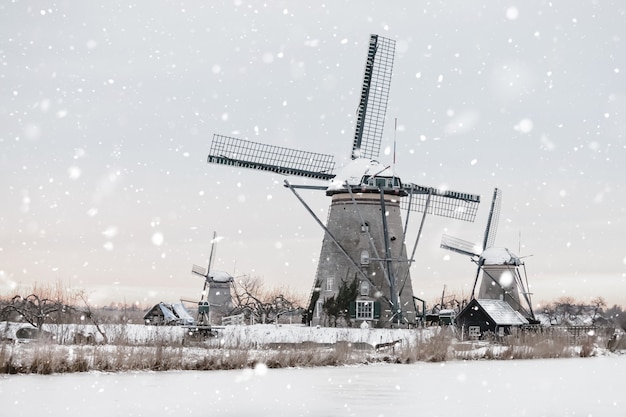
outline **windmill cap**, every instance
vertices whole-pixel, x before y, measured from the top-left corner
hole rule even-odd
[[[500,247],[490,247],[483,251],[480,257],[480,262],[484,265],[513,265],[518,266],[522,264],[521,260],[516,255],[511,252],[506,248]]]
[[[394,171],[389,167],[386,168],[376,160],[374,160],[367,158],[358,158],[351,161],[338,173],[336,177],[331,180],[328,190],[341,190],[345,189],[345,184],[356,186],[360,185],[364,176],[390,177],[395,177]]]
[[[212,281],[217,282],[229,282],[233,281],[233,278],[228,272],[216,270],[211,270],[209,274],[209,277]]]

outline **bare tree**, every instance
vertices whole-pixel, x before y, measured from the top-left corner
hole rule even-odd
[[[300,307],[299,297],[295,295],[287,289],[276,288],[268,291],[265,290],[261,279],[245,276],[235,280],[234,287],[233,302],[234,308],[232,314],[237,314],[244,313],[250,319],[256,322],[267,323],[272,323],[277,322],[282,315],[299,311]]]
[[[53,284],[35,284],[25,292],[26,296],[18,294],[4,300],[0,305],[0,318],[7,320],[17,320],[27,322],[40,330],[45,323],[60,324],[79,322],[82,316],[92,316],[90,307],[86,302],[86,297],[82,291],[71,290],[60,282]],[[87,308],[86,313],[77,305],[79,300],[83,300]]]
[[[591,303],[594,308],[593,316],[591,321],[595,324],[598,313],[600,313],[605,306],[606,308],[606,302],[603,297],[597,296],[599,297],[592,298]]]
[[[95,327],[98,332],[103,338],[104,344],[108,344],[108,338],[106,334],[102,328],[100,321],[97,316],[92,310],[91,306],[90,306],[88,298],[85,293],[82,291],[77,295],[82,301],[84,305],[84,309],[83,311],[85,318],[91,322]]]
[[[18,314],[21,319],[40,329],[46,321],[51,321],[51,316],[56,313],[66,313],[74,308],[69,306],[58,300],[42,297],[34,293],[24,297],[18,295],[14,296],[7,305],[3,306],[3,315],[12,312]]]

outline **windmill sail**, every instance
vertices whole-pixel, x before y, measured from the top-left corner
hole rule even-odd
[[[284,175],[290,175],[325,180],[329,180],[335,177],[333,172],[335,164],[333,155],[329,155],[270,145],[214,134],[207,161],[209,163],[234,166],[272,172]]]
[[[401,208],[406,210],[419,212],[444,217],[471,222],[475,219],[480,201],[480,196],[478,195],[447,190],[443,190],[412,184],[405,184],[404,188],[407,192],[410,198],[401,200]]]
[[[494,246],[497,229],[499,218],[502,194],[501,189],[495,188],[492,200],[492,203],[488,219],[487,227],[485,233],[483,244],[483,250]]]
[[[475,243],[471,242],[445,234],[442,236],[441,247],[442,248],[465,255],[471,257],[476,257],[480,256],[480,250]]]
[[[355,136],[352,149],[352,159],[361,158],[378,158],[383,131],[391,80],[395,49],[395,41],[376,35],[371,35],[365,69],[360,100],[357,112],[357,121],[355,129]]]

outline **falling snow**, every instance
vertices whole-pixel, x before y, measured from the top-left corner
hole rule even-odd
[[[404,181],[471,192],[487,198],[496,186],[503,190],[502,216],[508,219],[498,230],[497,244],[523,249],[536,298],[556,298],[564,287],[577,298],[605,296],[608,302],[626,304],[626,254],[621,243],[626,232],[623,168],[626,164],[624,105],[624,8],[618,3],[513,2],[508,4],[374,3],[364,9],[357,3],[282,5],[225,1],[210,4],[126,4],[115,1],[99,4],[97,14],[84,6],[62,3],[38,7],[18,1],[0,5],[0,169],[2,293],[49,277],[91,290],[101,302],[111,302],[110,281],[120,281],[131,297],[147,304],[196,292],[195,281],[187,275],[190,259],[208,259],[211,233],[216,229],[223,238],[215,262],[234,274],[258,274],[272,286],[286,286],[308,295],[324,232],[283,185],[283,176],[205,164],[212,133],[221,133],[279,146],[335,155],[340,173],[349,158],[369,33],[378,33],[396,40],[397,50],[379,164],[394,165],[393,171]],[[465,260],[446,256],[438,246],[444,230],[460,237],[480,236],[486,222],[487,204],[483,203],[475,224],[447,222],[430,215],[426,220],[413,267],[415,292],[429,299],[437,297],[443,286],[467,293],[474,274]],[[324,219],[330,203],[322,191],[302,193],[317,216]],[[406,241],[414,241],[420,218],[412,216]]]

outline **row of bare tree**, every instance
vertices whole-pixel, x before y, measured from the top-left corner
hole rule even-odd
[[[25,290],[16,290],[16,294],[0,297],[0,321],[16,321],[25,322],[41,329],[43,324],[88,323],[98,326],[105,322],[117,322],[126,323],[132,315],[133,321],[138,322],[143,315],[141,311],[133,312],[137,308],[125,306],[121,309],[115,309],[119,313],[112,316],[110,308],[97,309],[92,306],[85,291],[68,289],[61,283],[46,285],[37,284]],[[301,296],[287,288],[266,289],[262,279],[247,276],[236,279],[232,296],[233,308],[230,314],[244,314],[248,323],[276,323],[286,316],[300,320],[303,302]]]

